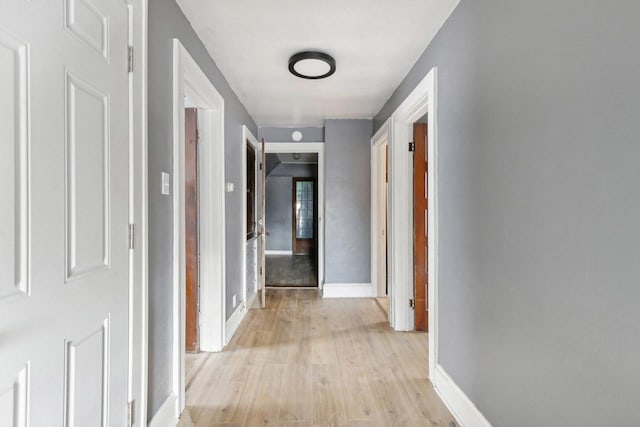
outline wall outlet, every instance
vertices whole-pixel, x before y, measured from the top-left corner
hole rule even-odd
[[[237,299],[235,293],[232,297],[232,304],[233,308],[235,308],[237,304]]]

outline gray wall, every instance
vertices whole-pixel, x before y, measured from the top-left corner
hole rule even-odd
[[[154,0],[149,3],[149,178],[149,289],[149,418],[153,416],[171,390],[172,340],[172,243],[172,197],[160,195],[160,175],[162,171],[172,172],[172,38],[177,37],[198,63],[225,99],[225,162],[226,180],[235,182],[238,189],[241,182],[241,156],[243,152],[241,129],[243,124],[257,134],[257,127],[234,93],[200,41],[174,0]],[[227,194],[226,202],[227,298],[227,314],[231,313],[231,296],[234,292],[241,296],[241,255],[242,217],[236,213],[241,210],[242,194],[237,191]]]
[[[260,127],[258,130],[258,138],[264,138],[266,142],[296,142],[291,139],[291,134],[295,131],[300,131],[303,135],[301,142],[324,142],[324,127],[305,127],[301,128],[289,127]]]
[[[378,128],[431,68],[438,65],[439,194],[439,303],[440,363],[494,426],[637,426],[640,419],[640,332],[640,165],[640,55],[638,50],[640,3],[635,1],[608,2],[595,0],[535,1],[463,0],[374,121]]]
[[[266,180],[265,186],[266,194],[265,207],[266,227],[270,234],[266,239],[266,250],[288,251],[292,251],[292,185],[293,177],[317,177],[318,173],[318,166],[309,164],[280,164],[273,171]]]
[[[372,120],[326,120],[325,126],[325,283],[370,283],[371,248],[370,233],[370,169],[370,140],[372,136]]]

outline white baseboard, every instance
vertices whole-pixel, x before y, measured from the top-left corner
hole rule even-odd
[[[247,311],[252,307],[257,298],[258,294],[258,292],[252,292],[251,294],[247,296],[248,299],[246,307],[247,307]]]
[[[177,396],[172,393],[166,399],[148,424],[148,427],[176,427],[179,421],[177,413],[178,413],[177,407],[178,401]]]
[[[438,364],[436,368],[436,376],[434,384],[437,393],[456,419],[458,424],[462,427],[492,427],[489,422],[468,397],[457,385],[446,372],[442,366]]]
[[[225,324],[225,346],[229,343],[237,330],[247,311],[247,305],[243,302],[242,304],[238,305],[230,317]]]
[[[277,250],[266,250],[265,253],[265,255],[293,255],[293,254],[292,250],[285,251]]]
[[[373,298],[373,289],[371,283],[325,283],[322,288],[323,292],[323,298]]]

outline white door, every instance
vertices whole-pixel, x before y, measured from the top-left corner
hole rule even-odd
[[[123,0],[0,0],[0,426],[122,426],[126,424],[128,329],[128,137],[127,11]]]

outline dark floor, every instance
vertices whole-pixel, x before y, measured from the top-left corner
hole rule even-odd
[[[314,257],[303,255],[266,255],[266,286],[271,287],[317,287],[317,272]]]

